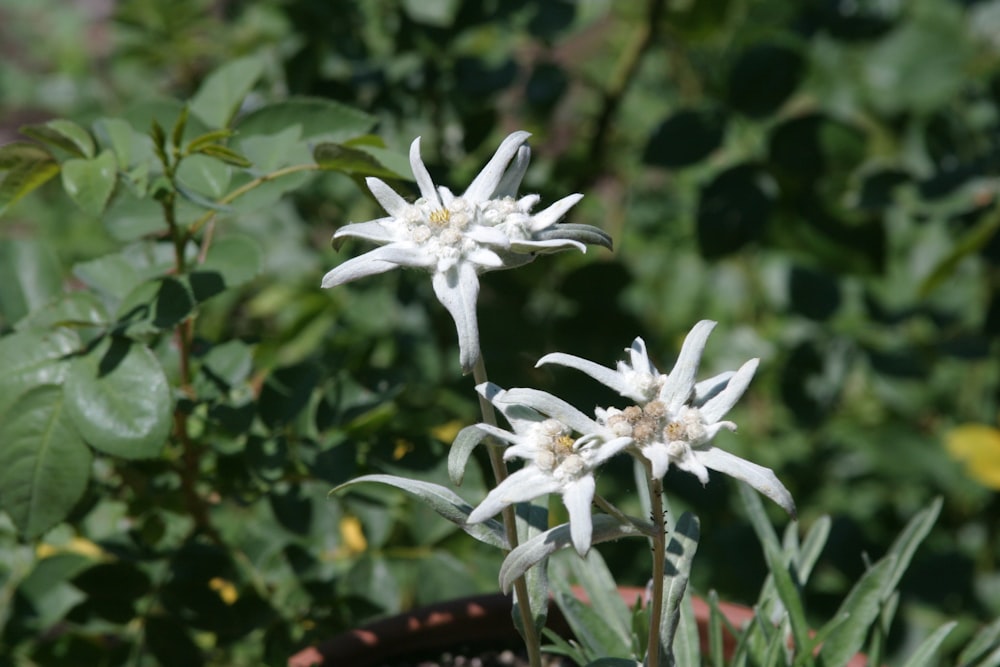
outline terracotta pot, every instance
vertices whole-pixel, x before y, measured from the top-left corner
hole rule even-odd
[[[434,651],[440,653],[459,643],[470,646],[499,647],[516,647],[522,642],[511,621],[511,601],[509,596],[496,593],[453,600],[430,605],[402,614],[377,621],[339,635],[314,647],[309,647],[290,657],[287,667],[377,667],[386,661]],[[703,652],[708,648],[709,605],[701,598],[693,598],[693,605]],[[734,627],[740,627],[754,617],[753,610],[748,607],[720,602],[720,609]],[[571,636],[570,630],[555,604],[550,606],[548,627],[564,636]],[[630,607],[645,594],[645,588],[621,587],[618,592]],[[724,648],[728,655],[736,646],[735,637],[723,631]],[[846,667],[863,667],[867,662],[860,654]],[[588,601],[582,591],[576,592],[583,602]]]

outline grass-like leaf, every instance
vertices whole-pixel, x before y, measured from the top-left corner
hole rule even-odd
[[[488,520],[478,524],[467,524],[467,519],[473,508],[459,496],[448,488],[428,482],[383,474],[372,474],[362,476],[340,485],[330,491],[331,495],[337,493],[346,488],[363,483],[377,483],[389,485],[415,495],[441,516],[455,524],[472,537],[487,544],[503,549],[509,548],[501,524],[494,520]]]

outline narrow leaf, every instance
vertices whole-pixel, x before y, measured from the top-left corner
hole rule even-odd
[[[41,385],[21,396],[0,422],[0,504],[25,538],[34,539],[66,517],[84,492],[90,473],[92,455],[66,414],[62,389],[54,385]]]
[[[838,622],[839,626],[830,633],[820,650],[819,656],[822,664],[830,667],[847,664],[848,660],[861,649],[868,631],[879,615],[884,597],[886,583],[892,576],[896,559],[895,555],[888,555],[867,571],[851,590],[831,622]],[[838,621],[841,616],[848,616],[843,622]]]
[[[384,474],[373,474],[359,477],[336,487],[330,491],[331,495],[337,493],[346,488],[362,483],[377,483],[389,485],[415,495],[441,516],[457,525],[474,538],[489,545],[504,549],[508,548],[507,541],[500,523],[494,520],[488,520],[478,524],[466,524],[467,519],[473,507],[448,488],[432,483]]]
[[[85,158],[90,158],[94,156],[95,147],[93,139],[87,131],[72,121],[60,119],[55,119],[43,124],[20,127],[20,133],[39,141],[59,148],[76,157]]]
[[[964,648],[958,658],[958,667],[970,667],[975,664],[977,665],[987,652],[1000,650],[1000,617],[988,625],[982,628]]]
[[[546,531],[516,548],[505,558],[500,571],[500,586],[503,591],[508,592],[514,581],[530,568],[543,559],[549,557],[556,551],[572,543],[569,524],[565,523]],[[605,514],[598,514],[593,517],[593,528],[592,545],[629,536],[644,537],[643,533],[633,526],[620,524],[617,519]]]
[[[396,179],[408,177],[393,170],[384,165],[373,155],[364,149],[350,147],[342,144],[330,143],[320,143],[313,151],[314,160],[323,170],[339,171],[352,176],[372,176]]]
[[[39,187],[59,173],[60,167],[48,151],[38,146],[21,142],[15,142],[0,147],[0,170],[8,171],[0,181],[0,216],[15,203],[35,189]]]
[[[628,646],[631,641],[631,612],[619,593],[615,579],[597,550],[591,550],[584,559],[570,557],[562,564],[567,565],[577,583],[583,587],[591,605],[608,629],[614,633],[622,646]]]
[[[662,651],[664,656],[670,655],[674,639],[680,620],[680,606],[682,605],[700,535],[700,525],[698,519],[691,512],[684,512],[678,520],[673,530],[667,550],[663,581],[663,597],[659,633]]]
[[[211,144],[215,144],[228,138],[233,135],[233,130],[226,128],[213,130],[198,136],[191,140],[187,145],[184,152],[188,154],[197,152],[202,148]]]
[[[449,451],[448,462],[448,470],[451,481],[456,485],[462,485],[468,460],[474,448],[490,435],[475,424],[464,428],[458,433]]]
[[[927,637],[909,657],[902,667],[927,667],[933,664],[938,664],[935,659],[938,650],[940,646],[957,624],[957,621],[951,621],[944,624]]]
[[[208,156],[218,159],[230,165],[242,168],[248,168],[252,166],[252,162],[244,156],[237,152],[225,146],[218,144],[207,144],[198,148],[196,152]]]

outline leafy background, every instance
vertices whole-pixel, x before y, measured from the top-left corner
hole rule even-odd
[[[612,233],[616,251],[547,257],[523,269],[484,276],[480,307],[484,352],[494,382],[552,390],[585,409],[614,398],[560,370],[532,368],[537,357],[556,349],[611,364],[636,335],[643,335],[662,369],[670,366],[683,334],[701,317],[720,321],[707,352],[705,373],[760,356],[761,368],[722,445],[775,470],[795,496],[804,526],[831,514],[832,536],[807,592],[810,614],[822,619],[910,517],[940,494],[943,515],[902,584],[904,612],[892,640],[901,650],[948,616],[962,621],[952,645],[1000,612],[996,489],[1000,487],[1000,239],[997,200],[1000,133],[1000,1],[626,1],[403,1],[4,1],[0,8],[0,348],[0,664],[281,664],[297,648],[373,617],[440,598],[493,589],[499,558],[403,495],[376,489],[327,498],[330,487],[364,472],[394,472],[446,483],[443,457],[456,430],[477,420],[471,379],[459,374],[453,325],[420,273],[395,272],[325,293],[317,287],[321,273],[362,247],[332,251],[328,239],[338,225],[379,215],[360,182],[366,173],[392,177],[408,189],[405,149],[417,134],[436,181],[459,186],[475,173],[507,131],[533,131],[533,163],[524,185],[549,202],[572,191],[586,193],[571,218]],[[704,532],[693,574],[695,589],[750,603],[767,569],[734,487],[719,475],[704,490],[689,475],[669,475],[673,510],[694,509]],[[601,549],[625,583],[644,584],[646,548],[625,541]],[[611,466],[598,483],[629,507],[631,472]],[[306,163],[324,165],[270,181],[242,197],[226,198],[261,174]],[[186,152],[169,179],[157,150]],[[485,491],[474,474],[459,491],[474,503]]]

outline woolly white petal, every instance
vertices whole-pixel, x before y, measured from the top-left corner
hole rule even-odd
[[[530,221],[532,231],[539,231],[549,227],[557,223],[583,196],[582,194],[572,194],[557,201],[542,211],[531,216]]]
[[[425,268],[434,263],[434,259],[418,248],[396,244],[391,244],[373,250],[344,262],[330,271],[324,276],[321,284],[322,288],[331,288],[360,278],[385,272],[399,266],[421,267]]]
[[[460,351],[460,359],[463,372],[470,373],[480,356],[478,325],[476,311],[479,283],[474,266],[467,262],[460,262],[446,272],[434,272],[432,280],[432,285],[439,300],[451,314],[456,324]]]
[[[438,192],[428,171],[421,158],[420,151],[420,137],[416,137],[411,144],[409,156],[412,171],[419,188],[422,197],[433,204],[440,206],[441,202]]]
[[[655,442],[646,445],[641,450],[642,455],[650,461],[651,465],[651,473],[654,478],[662,478],[666,473],[669,468],[671,460],[666,443]]]
[[[560,491],[561,485],[549,474],[532,465],[528,465],[514,473],[492,490],[480,504],[470,514],[466,522],[471,524],[478,523],[497,514],[505,507],[515,503],[527,501],[546,494]]]
[[[796,510],[793,498],[787,489],[774,474],[772,470],[743,459],[716,447],[696,451],[695,456],[707,467],[745,482],[767,497],[773,500],[794,518],[796,517]]]
[[[641,337],[636,337],[630,347],[626,350],[629,354],[632,368],[637,371],[644,371],[654,375],[658,375],[658,371],[652,363],[649,358],[645,342]]]
[[[482,202],[492,198],[502,180],[508,165],[518,152],[520,147],[531,134],[524,131],[516,131],[506,137],[494,155],[465,191],[463,197],[472,202]]]
[[[482,225],[475,225],[466,230],[465,235],[468,238],[481,244],[485,244],[504,249],[510,247],[510,241],[506,233],[495,227],[489,227]]]
[[[383,181],[374,177],[367,177],[366,183],[370,191],[386,212],[395,217],[402,217],[406,210],[410,205],[405,199],[396,192],[387,184]]]
[[[601,426],[572,405],[553,395],[543,391],[527,388],[512,388],[494,399],[494,405],[499,401],[509,404],[523,405],[532,408],[557,420],[568,426],[575,431],[582,434],[589,434],[602,430]]]
[[[484,267],[486,270],[503,268],[504,264],[503,260],[493,251],[486,248],[476,248],[466,254],[465,260],[479,267]]]
[[[632,388],[617,371],[600,365],[596,363],[576,356],[563,353],[549,353],[537,361],[536,367],[549,363],[557,364],[578,370],[586,374],[622,395],[637,401],[645,401],[645,396],[636,395]]]
[[[492,196],[494,198],[511,197],[515,197],[528,167],[530,160],[530,147],[526,145],[521,145],[513,161],[502,177]]]
[[[381,219],[358,223],[352,223],[338,229],[333,236],[333,240],[336,241],[349,237],[362,239],[377,243],[389,243],[395,241],[397,237],[396,232],[384,222],[390,221],[392,218],[383,218]]]
[[[706,423],[711,423],[720,420],[735,404],[741,398],[753,377],[758,365],[758,359],[754,358],[746,362],[731,378],[724,389],[706,402],[700,409],[701,414]]]
[[[731,378],[735,375],[735,371],[726,371],[715,376],[697,383],[694,388],[694,393],[692,403],[697,406],[700,406],[723,390]]]
[[[690,398],[694,385],[694,381],[708,337],[716,323],[709,320],[702,320],[695,325],[685,339],[673,369],[670,373],[660,391],[660,398],[672,412],[676,411]]]
[[[592,475],[587,475],[567,483],[563,488],[562,497],[568,512],[569,518],[571,538],[575,549],[581,556],[585,556],[591,545],[592,531],[592,517],[590,508],[594,496],[596,483]]]

